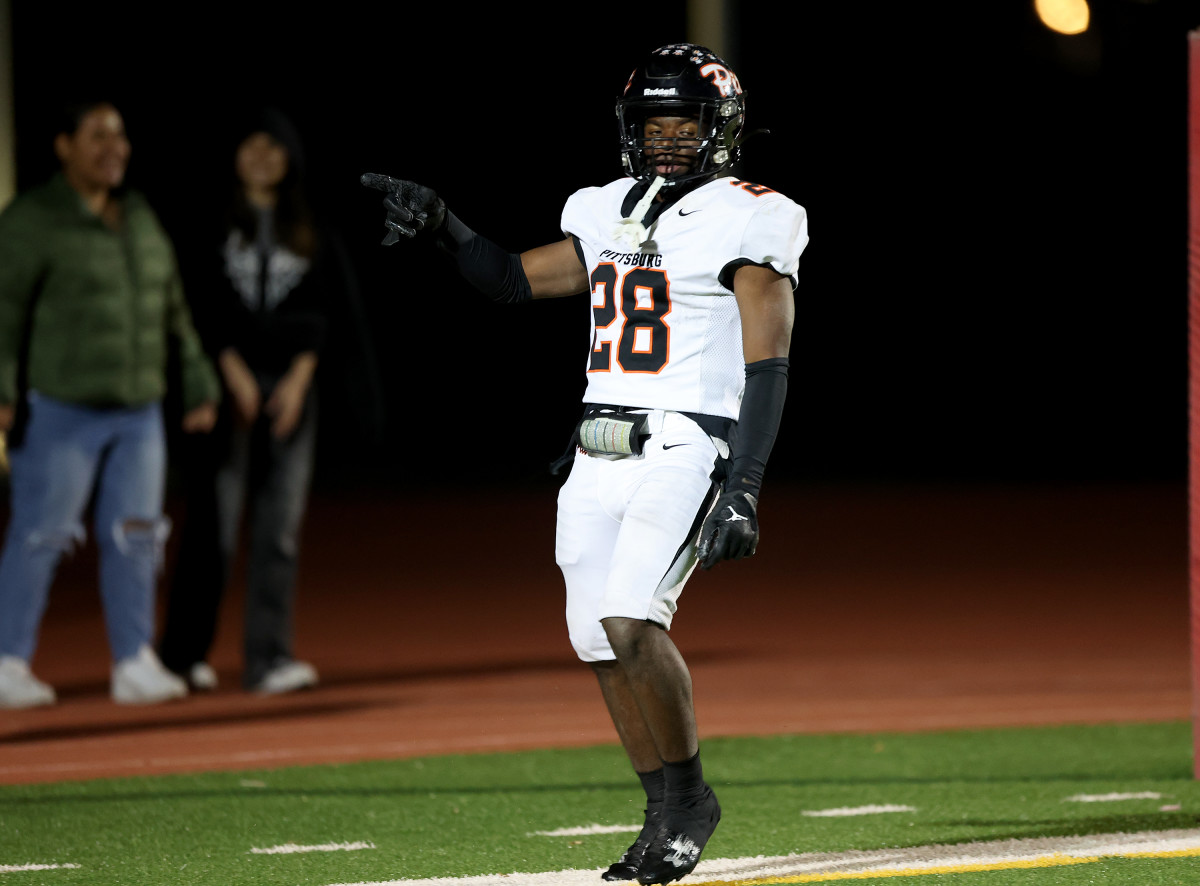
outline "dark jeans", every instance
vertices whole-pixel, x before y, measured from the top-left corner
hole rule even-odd
[[[160,646],[160,656],[167,667],[184,675],[193,664],[206,660],[214,640],[220,602],[230,579],[245,516],[248,536],[242,684],[248,689],[258,684],[275,663],[292,657],[293,617],[301,529],[308,502],[314,460],[317,422],[315,393],[311,391],[300,424],[290,437],[279,441],[270,434],[269,420],[263,417],[250,428],[236,426],[225,413],[211,436],[185,441],[191,450],[184,456],[187,475],[186,511]]]

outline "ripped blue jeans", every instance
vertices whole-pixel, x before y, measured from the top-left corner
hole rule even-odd
[[[31,661],[58,563],[85,540],[84,517],[90,502],[99,562],[99,585],[110,651],[114,662],[136,655],[141,645],[153,643],[156,586],[170,524],[163,513],[166,453],[161,404],[97,410],[30,393],[28,422],[22,444],[11,452],[11,514],[0,559],[0,653]]]

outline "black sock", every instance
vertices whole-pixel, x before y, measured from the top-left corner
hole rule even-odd
[[[649,772],[637,773],[645,792],[648,805],[661,804],[665,796],[665,780],[663,767]]]
[[[667,795],[672,803],[688,803],[702,797],[705,785],[699,752],[687,760],[673,763],[664,761],[663,772]]]

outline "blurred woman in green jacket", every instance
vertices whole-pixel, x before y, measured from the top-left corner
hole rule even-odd
[[[0,707],[19,708],[55,703],[54,689],[34,676],[30,668],[50,588],[62,556],[84,540],[83,518],[94,493],[93,522],[99,553],[99,582],[112,661],[111,695],[118,703],[154,703],[186,695],[186,685],[162,666],[153,650],[156,579],[170,525],[164,513],[166,447],[162,405],[167,389],[168,352],[175,346],[180,358],[185,431],[208,432],[214,423],[220,394],[216,375],[200,344],[184,298],[173,246],[144,196],[123,186],[131,151],[122,116],[110,102],[91,102],[68,109],[53,144],[62,169],[49,182],[17,197],[0,216],[0,430],[9,435],[11,513],[0,559]]]

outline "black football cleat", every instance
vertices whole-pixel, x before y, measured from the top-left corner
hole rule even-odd
[[[661,803],[648,804],[644,814],[644,824],[633,844],[600,876],[607,881],[632,881],[636,879],[646,852],[661,822]]]
[[[699,801],[686,808],[670,807],[664,809],[662,823],[652,839],[637,875],[638,882],[644,886],[651,884],[666,884],[686,876],[696,867],[702,851],[718,824],[721,814],[720,806],[712,789],[705,784],[704,794]]]

